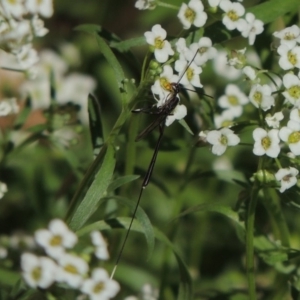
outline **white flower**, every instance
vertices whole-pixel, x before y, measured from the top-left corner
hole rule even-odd
[[[11,114],[15,114],[19,112],[19,107],[17,103],[16,98],[6,98],[8,99],[3,99],[0,103],[0,116],[6,116]]]
[[[245,8],[239,3],[233,3],[228,0],[222,0],[219,5],[221,9],[225,12],[224,16],[222,20],[223,23],[228,30],[233,30],[237,28],[241,22],[241,18],[240,17],[244,15],[245,11]]]
[[[232,124],[235,117],[234,114],[234,110],[230,109],[226,109],[228,110],[224,110],[220,115],[215,114],[214,117],[214,122],[216,127],[218,128],[223,127],[227,127],[231,125]]]
[[[173,70],[171,66],[170,65],[166,65],[163,67],[163,71],[160,75],[160,76],[151,87],[151,90],[155,99],[158,101],[157,105],[158,107],[164,104],[165,101],[168,96],[173,89],[172,88],[172,83],[174,83],[178,81],[178,75],[173,74]]]
[[[112,298],[115,297],[118,292],[119,292],[120,288],[119,283],[114,280],[110,279],[105,269],[97,268],[93,270],[91,278],[85,280],[81,288],[81,291],[89,296],[91,300],[107,300]]]
[[[7,248],[5,248],[1,246],[0,247],[0,259],[5,259],[7,257],[8,253],[8,252]]]
[[[268,126],[274,128],[275,128],[275,129],[280,127],[280,121],[283,120],[284,116],[282,112],[279,112],[275,113],[272,117],[269,113],[265,118],[265,120]]]
[[[35,233],[35,239],[38,244],[43,247],[47,254],[55,258],[59,257],[61,255],[65,252],[65,248],[72,248],[77,242],[77,238],[76,234],[69,229],[63,221],[58,219],[55,219],[50,222],[48,226],[49,230],[43,229],[37,230]]]
[[[221,51],[223,50],[219,51],[217,56],[213,59],[213,64],[215,72],[219,75],[227,79],[228,80],[234,80],[238,79],[241,75],[241,70],[239,70],[233,67],[228,64],[227,53],[226,51]]]
[[[279,136],[281,140],[287,143],[291,151],[295,156],[300,155],[300,123],[296,122],[292,120],[288,122],[287,126],[282,127],[279,132]]]
[[[252,81],[254,81],[256,77],[257,74],[256,73],[255,69],[249,66],[245,66],[242,70],[242,71],[247,77],[248,78]]]
[[[297,25],[293,25],[290,27],[288,27],[280,31],[277,31],[273,33],[274,36],[280,39],[281,44],[285,44],[291,47],[297,46],[296,45],[297,41],[299,44],[300,40],[300,29]]]
[[[176,48],[176,50],[179,54],[179,60],[187,60],[187,58],[186,56],[189,51],[189,49],[186,45],[186,40],[183,38],[179,38],[175,44]]]
[[[57,267],[55,263],[51,259],[47,257],[39,257],[34,255],[30,253],[24,253],[21,257],[21,264],[22,272],[24,279],[29,286],[33,288],[39,287],[42,288],[48,288],[55,280],[56,273]]]
[[[189,63],[186,61],[180,60],[182,61],[178,60],[175,63],[175,69],[179,74],[183,74],[183,75],[180,81],[182,85],[191,85],[197,87],[203,87],[203,86],[200,81],[200,75],[202,72],[202,68],[198,66],[193,62]]]
[[[182,24],[184,29],[188,29],[193,25],[197,27],[201,27],[205,24],[207,19],[207,15],[204,11],[204,7],[201,1],[199,0],[189,0],[191,1],[187,4],[183,3],[182,4],[179,11],[177,16]]]
[[[279,66],[284,70],[287,70],[292,69],[295,67],[300,68],[300,47],[298,46],[292,47],[291,45],[283,44],[278,47],[277,51],[280,56],[279,62]]]
[[[207,137],[207,141],[214,146],[212,148],[212,153],[219,156],[223,154],[226,150],[228,146],[233,146],[237,145],[240,141],[240,138],[231,130],[227,128],[223,128],[219,130],[215,130],[208,132]]]
[[[30,103],[33,110],[40,109],[47,109],[50,105],[51,100],[50,97],[50,81],[46,79],[40,79],[42,80],[37,79],[37,80],[26,81],[22,86],[22,90],[25,95],[29,95],[30,97],[31,102]]]
[[[250,101],[255,107],[260,108],[265,111],[269,109],[272,105],[273,107],[275,103],[274,97],[271,95],[272,93],[270,86],[266,85],[255,84],[251,89],[249,96]]]
[[[52,0],[26,0],[25,3],[26,7],[31,14],[39,14],[47,18],[51,17],[53,13],[53,5]]]
[[[0,199],[2,199],[4,195],[8,190],[7,185],[3,182],[0,181]]]
[[[137,0],[135,4],[135,7],[140,10],[145,10],[149,9],[150,10],[155,8],[156,7],[155,2],[155,0]]]
[[[296,108],[297,109],[293,109],[290,113],[290,120],[294,121],[298,123],[300,123],[300,109]]]
[[[277,158],[280,151],[280,147],[279,145],[280,141],[279,136],[279,132],[277,129],[273,129],[268,132],[265,130],[261,128],[256,128],[253,132],[253,137],[255,142],[254,144],[253,153],[258,156],[266,155],[273,158]]]
[[[168,126],[172,124],[175,120],[179,120],[184,118],[187,114],[187,110],[185,105],[179,105],[179,103],[171,113],[169,116],[167,116],[165,124]]]
[[[228,63],[229,65],[234,67],[238,69],[239,69],[243,68],[246,62],[246,58],[247,60],[245,53],[247,49],[248,48],[242,48],[244,49],[236,50],[231,50],[230,56],[229,54],[228,57]]]
[[[99,231],[92,231],[90,235],[91,236],[92,244],[96,247],[95,252],[95,254],[98,259],[105,260],[109,259],[109,254],[107,248],[107,244],[102,235]]]
[[[57,90],[56,99],[59,104],[66,104],[70,102],[77,104],[80,108],[79,115],[80,120],[84,123],[88,123],[88,104],[87,97],[88,99],[88,94],[94,91],[96,87],[96,83],[95,79],[87,75],[77,73],[73,73],[62,79],[58,85]]]
[[[242,112],[242,106],[248,103],[249,101],[247,97],[238,87],[238,86],[232,84],[228,84],[225,90],[225,95],[221,96],[218,100],[218,104],[223,108],[232,110],[231,111],[233,116],[237,117],[241,116]]]
[[[3,7],[5,14],[8,16],[12,15],[12,16],[16,18],[20,18],[25,12],[25,10],[23,4],[23,0],[13,0],[15,1],[7,0],[2,0],[1,3]]]
[[[144,35],[148,44],[152,45],[154,48],[154,52],[155,58],[158,62],[163,63],[167,61],[169,56],[174,54],[174,52],[171,47],[170,43],[166,40],[165,40],[167,35],[165,30],[160,26],[162,25],[157,24],[152,27],[152,31],[148,31],[144,33]]]
[[[210,58],[211,59],[215,58],[217,54],[217,50],[213,47],[212,48],[212,43],[211,39],[206,37],[202,37],[199,41],[200,42],[191,44],[189,48],[190,50],[189,56],[191,56],[186,60],[190,61],[195,55],[194,61],[198,66],[200,66],[207,62]],[[195,57],[196,51],[197,55]]]
[[[24,70],[28,69],[34,65],[39,61],[39,58],[36,50],[32,48],[32,45],[30,44],[26,44],[20,48],[20,50],[16,55],[19,63]]]
[[[57,281],[66,283],[70,286],[74,288],[78,288],[82,285],[84,278],[84,277],[88,271],[88,265],[85,260],[77,256],[70,254],[65,253],[60,256],[59,255],[58,262],[59,266],[57,271],[56,278]]]
[[[259,20],[255,19],[255,15],[251,13],[247,13],[245,17],[245,19],[241,19],[237,27],[237,28],[241,33],[243,37],[248,38],[249,45],[253,45],[256,37],[256,35],[261,34],[263,31],[263,22]]]
[[[36,244],[33,237],[29,235],[27,235],[23,232],[21,231],[17,231],[12,234],[9,239],[9,246],[14,249],[20,250],[27,249],[32,249],[36,247]]]
[[[279,169],[275,175],[276,180],[279,181],[280,181],[281,185],[280,192],[282,193],[287,189],[291,188],[293,186],[297,183],[297,179],[296,176],[298,175],[299,171],[293,167],[288,167],[290,168],[285,168]]]
[[[44,21],[41,19],[36,15],[31,19],[31,22],[34,35],[40,37],[44,36],[50,31],[44,27]]]
[[[283,80],[283,84],[286,89],[283,93],[282,93],[289,102],[293,105],[297,107],[300,107],[300,81],[299,77],[293,74],[289,73],[288,73],[284,75]]]

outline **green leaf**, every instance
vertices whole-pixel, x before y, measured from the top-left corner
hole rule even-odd
[[[240,222],[238,214],[231,207],[223,205],[218,202],[208,202],[210,203],[205,203],[195,206],[191,207],[178,215],[178,217],[182,217],[188,214],[198,212],[208,212],[206,211],[220,213],[236,223],[238,226],[244,229],[244,223]]]
[[[1,268],[0,269],[0,280],[1,284],[11,286],[17,285],[16,284],[21,278],[19,273],[8,270]]]
[[[101,120],[101,114],[99,101],[97,99],[94,95],[89,94],[88,101],[88,105],[89,121],[90,131],[92,142],[94,153],[94,155],[99,153],[100,149],[103,145],[103,130]]]
[[[259,19],[265,23],[269,23],[275,20],[279,17],[290,12],[294,12],[298,10],[299,8],[299,0],[284,0],[286,1],[278,0],[271,0],[273,1],[268,1],[247,9],[246,12],[250,12],[254,14],[257,19]]]
[[[101,26],[93,24],[85,24],[76,27],[75,30],[83,31],[93,35],[95,38],[100,48],[101,53],[102,53],[107,61],[114,71],[118,85],[119,89],[123,92],[123,81],[125,78],[125,76],[122,68],[115,56],[113,52],[106,41],[107,38],[115,39],[120,40],[115,36],[113,35],[108,32],[103,30]],[[106,38],[105,40],[102,36],[103,34]]]
[[[181,123],[179,124],[182,125],[191,135],[195,135],[194,134],[184,119],[181,119],[177,122]]]
[[[100,203],[101,198],[105,195],[106,191],[111,180],[115,165],[115,152],[113,146],[109,145],[106,152],[101,166],[94,178],[93,182],[89,187],[81,203],[79,204],[74,213],[69,224],[70,228],[75,231],[81,228],[84,224],[95,211]],[[95,164],[99,163],[96,158]]]
[[[117,42],[111,42],[110,45],[111,47],[116,49],[121,52],[125,52],[129,51],[132,47],[138,47],[142,46],[146,44],[146,41],[144,37],[137,37],[139,38],[134,38],[123,41]]]
[[[155,236],[159,241],[163,242],[166,246],[170,247],[174,254],[179,268],[180,276],[179,292],[178,299],[181,300],[193,300],[192,291],[192,281],[187,267],[180,255],[178,251],[167,237],[162,232],[155,228],[154,231]],[[132,218],[118,218],[116,219],[112,219],[104,221],[100,221],[88,226],[77,232],[78,235],[82,235],[88,232],[93,229],[104,230],[116,228],[128,229],[131,219]],[[138,232],[145,232],[141,224],[134,219],[131,230]]]
[[[112,181],[108,188],[108,193],[113,191],[118,188],[130,182],[135,180],[141,176],[137,175],[127,175],[117,178],[116,180]]]
[[[74,30],[79,31],[85,32],[90,34],[94,34],[96,32],[100,32],[102,28],[101,27],[100,25],[94,24],[84,24],[80,25],[74,28]]]
[[[136,214],[136,218],[139,222],[143,229],[143,233],[144,233],[148,248],[148,253],[147,260],[149,260],[150,259],[154,249],[154,241],[155,243],[153,228],[151,223],[147,215],[141,207],[138,207]],[[112,198],[118,201],[120,204],[128,206],[131,210],[133,212],[136,206],[136,202],[128,200],[127,198],[118,196],[114,196],[112,197],[108,197],[102,200],[104,200],[104,201],[108,200]],[[77,232],[78,235],[82,235],[87,233],[93,230],[98,228],[99,221],[85,227],[81,230]],[[110,220],[106,220],[106,222],[110,223]],[[128,225],[127,229],[129,227],[129,223]]]
[[[32,110],[30,103],[31,103],[31,99],[29,96],[25,101],[25,105],[24,107],[19,114],[18,114],[16,119],[14,123],[14,130],[18,130],[23,126]]]
[[[123,81],[125,78],[125,76],[122,68],[115,56],[113,52],[108,45],[104,39],[96,33],[94,33],[94,36],[100,48],[100,50],[106,59],[107,61],[114,71],[118,85],[119,88],[122,92],[123,88]]]

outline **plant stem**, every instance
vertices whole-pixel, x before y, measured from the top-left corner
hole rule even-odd
[[[254,231],[255,211],[256,207],[259,188],[255,182],[251,192],[251,196],[247,211],[246,230],[246,261],[247,275],[249,294],[249,300],[256,300],[256,288],[255,284],[254,261]]]
[[[157,1],[157,5],[163,7],[170,8],[178,11],[179,9],[179,7],[171,4],[159,1]]]

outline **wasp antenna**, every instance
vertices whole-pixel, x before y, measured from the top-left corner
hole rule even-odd
[[[198,50],[199,50],[198,48],[196,52],[186,67],[184,71],[180,76],[177,82],[178,85],[179,83],[190,66],[194,60],[197,54],[198,54]]]

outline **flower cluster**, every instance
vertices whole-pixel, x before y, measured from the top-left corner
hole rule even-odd
[[[89,270],[88,258],[85,255],[85,259],[76,253],[74,248],[78,241],[76,234],[69,229],[64,222],[58,219],[54,219],[49,224],[48,229],[40,229],[35,232],[35,240],[36,244],[43,248],[47,256],[38,256],[29,252],[23,253],[21,257],[21,264],[24,280],[30,287],[46,289],[56,283],[64,283],[73,289],[77,289],[82,293],[86,294],[92,299],[110,299],[118,293],[119,289],[119,284],[115,281],[110,279],[106,270],[99,267]],[[91,238],[94,250],[95,257],[102,260],[108,259],[107,245],[100,232],[94,230],[91,234]],[[72,253],[66,251],[72,249]]]
[[[35,77],[24,82],[22,89],[24,96],[30,95],[31,103],[33,109],[48,109],[51,103],[50,86],[50,78],[53,73],[54,82],[51,83],[55,89],[55,100],[58,105],[65,105],[71,102],[79,107],[79,118],[85,125],[88,121],[87,104],[87,98],[89,93],[93,92],[96,87],[96,82],[92,77],[78,73],[73,73],[67,74],[69,66],[63,56],[51,50],[44,50],[40,52],[40,62],[35,67]],[[80,60],[79,55],[72,45],[68,44],[63,47],[61,53],[66,55],[70,61],[74,55],[77,62]]]
[[[190,88],[197,87],[195,88],[203,87],[200,80],[200,75],[202,72],[202,68],[207,61],[215,57],[218,51],[212,46],[212,41],[206,37],[201,37],[197,43],[193,43],[188,46],[186,44],[186,40],[183,38],[178,39],[175,49],[172,49],[170,42],[166,40],[166,31],[159,25],[154,25],[151,31],[145,33],[145,37],[153,52],[158,63],[166,63],[169,59],[172,63],[175,57],[177,58],[174,63],[174,68],[169,64],[164,65],[161,72],[151,88],[154,97],[157,101],[156,105],[158,108],[163,106],[174,94],[174,84],[180,84],[186,87]],[[174,110],[166,119],[166,125],[168,126],[174,122],[174,120],[179,120],[185,117],[187,113],[186,107],[179,103]]]
[[[0,4],[0,48],[4,50],[8,54],[13,56],[13,60],[5,59],[13,63],[12,65],[1,65],[1,67],[11,68],[23,70],[26,70],[33,66],[38,60],[38,56],[36,50],[33,49],[32,42],[35,37],[42,37],[49,31],[44,27],[44,23],[41,17],[48,18],[52,16],[53,12],[53,7],[52,0],[44,0],[40,1],[30,0],[21,0],[15,1],[3,0]]]
[[[238,76],[244,75],[250,86],[248,94],[243,91],[237,84],[230,83],[226,86],[224,95],[220,96],[217,101],[222,113],[214,116],[215,126],[220,130],[201,131],[200,136],[203,141],[212,145],[212,152],[216,155],[222,155],[226,150],[228,146],[234,146],[240,143],[240,139],[229,126],[244,116],[245,107],[251,111],[249,104],[259,112],[260,122],[261,127],[255,128],[253,135],[254,142],[253,153],[258,156],[266,156],[277,159],[282,149],[282,142],[286,143],[293,155],[300,155],[300,120],[299,116],[300,100],[300,72],[296,70],[300,68],[300,28],[294,24],[292,27],[274,33],[274,36],[280,39],[280,44],[277,51],[280,56],[279,61],[279,66],[288,73],[284,74],[282,82],[271,76],[266,79],[260,79],[266,71],[253,68],[246,55],[246,49],[232,51],[226,60],[227,64],[239,71]],[[189,43],[183,38],[179,38],[173,48],[167,38],[167,33],[158,23],[150,31],[145,33],[145,38],[158,63],[162,64],[160,73],[151,88],[158,108],[163,106],[174,93],[174,82],[189,88],[202,88],[201,75],[207,61],[219,56],[210,38],[203,36],[196,42]],[[227,30],[238,30],[244,38],[248,38],[248,44],[253,45],[257,36],[263,32],[263,22],[256,19],[252,13],[245,14],[245,9],[241,3],[226,0],[216,1],[210,0],[208,4],[216,10],[223,11],[222,23]],[[206,9],[201,0],[191,0],[187,3],[183,3],[178,12],[178,17],[184,29],[188,29],[192,27],[200,28],[204,26],[208,17]],[[276,98],[283,96],[287,107],[291,107],[290,118],[286,126],[280,127],[280,123],[284,117],[281,110],[275,111]],[[186,107],[180,103],[166,119],[166,125],[170,125],[173,121],[183,119],[187,113]],[[145,9],[153,8],[160,3],[155,1],[137,1],[136,6]],[[284,90],[281,94],[276,93],[282,83]],[[283,184],[283,179],[277,176],[277,180]],[[225,71],[224,75],[230,77],[229,72]],[[294,171],[288,178],[296,176]],[[281,187],[280,191],[286,190]]]

